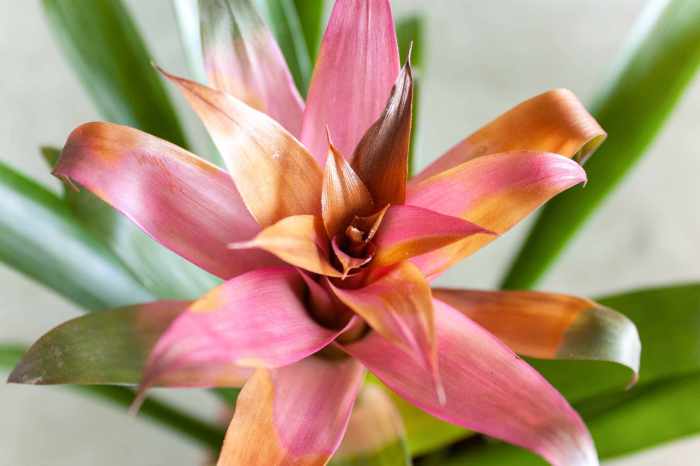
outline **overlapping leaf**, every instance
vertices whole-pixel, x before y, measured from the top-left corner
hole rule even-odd
[[[602,459],[648,447],[700,431],[700,416],[695,415],[700,372],[700,283],[684,285],[638,291],[599,299],[600,303],[615,308],[631,319],[638,328],[642,343],[642,365],[638,385],[624,392],[628,374],[611,364],[558,361],[531,361],[571,401],[587,421]],[[545,464],[537,458],[521,450],[502,444],[477,445],[454,458],[450,465],[473,463],[498,466]]]
[[[151,300],[152,296],[100,239],[84,228],[73,216],[70,210],[59,197],[6,165],[0,165],[0,260],[8,265],[87,309],[96,310]]]
[[[151,65],[152,59],[140,34],[121,0],[100,1],[88,0],[42,0],[50,25],[84,86],[89,93],[98,109],[108,121],[133,126],[182,146],[186,148],[186,138],[175,113],[174,108],[158,75]]]
[[[608,86],[601,91],[593,107],[593,114],[610,135],[608,140],[586,166],[590,182],[584,190],[575,190],[559,197],[545,207],[504,279],[503,286],[512,289],[532,288],[551,266],[583,225],[645,153],[667,120],[700,66],[700,3],[695,0],[655,0],[650,2],[635,28],[621,61],[617,66]]]

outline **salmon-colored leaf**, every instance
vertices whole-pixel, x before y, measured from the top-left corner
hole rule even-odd
[[[324,466],[337,449],[346,430],[356,396],[363,380],[364,370],[360,364],[351,359],[336,361],[322,359],[318,357],[310,357],[292,365],[277,369],[259,369],[246,384],[238,397],[234,416],[228,429],[217,466],[270,465]]]
[[[388,209],[374,238],[373,243],[377,247],[373,265],[377,267],[393,264],[440,248],[473,235],[493,235],[490,231],[463,219],[442,214],[423,208],[405,205],[394,205]]]
[[[443,214],[462,218],[481,226],[497,234],[502,234],[555,195],[571,187],[586,181],[585,171],[576,162],[560,155],[540,152],[507,152],[475,158],[409,186],[406,203],[432,210]],[[453,264],[492,241],[496,237],[487,235],[475,235],[435,251],[418,257],[413,260],[429,278],[433,278]]]
[[[287,216],[301,214],[319,214],[322,176],[319,166],[300,143],[288,132],[274,120],[232,96],[185,79],[162,72],[179,87],[210,133],[248,209],[261,226],[266,227]]]
[[[518,357],[495,337],[455,309],[439,301],[435,301],[435,318],[440,372],[446,392],[446,404],[435,401],[429,371],[378,333],[371,333],[363,339],[344,347],[351,355],[357,358],[383,382],[402,397],[436,417],[534,451],[555,466],[597,466],[598,462],[594,445],[584,423],[562,396],[535,370]]]
[[[227,279],[261,266],[280,264],[277,259],[265,252],[243,253],[228,249],[228,243],[249,239],[259,231],[259,227],[248,211],[229,175],[215,166],[172,144],[132,128],[108,123],[87,123],[74,130],[67,140],[54,174],[86,188],[129,218],[157,241],[200,267],[221,278]]]
[[[333,290],[341,301],[359,315],[377,332],[429,369],[437,391],[437,397],[442,397],[438,373],[434,323],[433,306],[430,287],[418,269],[409,262],[402,262],[375,281],[364,287],[356,289],[346,289],[331,285]]]
[[[337,234],[343,231],[350,221],[357,215],[369,214],[372,210],[373,204],[371,195],[363,182],[353,170],[349,164],[332,144],[330,144],[324,173],[321,206],[324,224],[329,238],[333,238]]]
[[[305,284],[298,272],[291,268],[273,268],[253,271],[226,282],[195,302],[175,320],[159,340],[150,356],[141,385],[141,391],[164,380],[177,381],[180,385],[196,387],[229,386],[231,377],[240,367],[279,367],[296,362],[316,352],[333,341],[340,331],[327,329],[319,325],[312,319],[305,306]]]
[[[625,316],[588,299],[562,294],[522,291],[489,291],[446,289],[433,289],[433,296],[463,313],[503,341],[514,351],[522,355],[545,359],[577,359],[598,360],[618,363],[630,368],[636,380],[639,369],[641,343],[635,324]]]
[[[330,245],[322,221],[319,217],[311,215],[297,215],[285,218],[266,228],[250,241],[230,244],[230,248],[239,249],[260,248],[272,253],[287,263],[311,272],[329,276],[338,277],[342,275],[332,264],[329,257]]]
[[[606,133],[589,113],[577,97],[568,89],[554,89],[534,97],[514,107],[459,143],[417,175],[412,181],[420,181],[456,166],[471,159],[490,154],[513,151],[532,151],[556,153],[583,163],[602,144],[606,137]]]

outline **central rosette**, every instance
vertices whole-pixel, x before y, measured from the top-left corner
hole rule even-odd
[[[333,237],[330,244],[332,264],[342,275],[339,285],[351,286],[356,280],[348,280],[352,283],[342,284],[349,278],[357,277],[360,272],[368,266],[374,257],[377,248],[372,241],[378,230],[388,206],[369,216],[356,216],[344,230]]]

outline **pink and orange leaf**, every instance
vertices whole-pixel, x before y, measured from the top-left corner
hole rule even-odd
[[[413,179],[408,179],[407,165],[411,127],[413,82],[410,61],[400,70],[390,1],[337,0],[324,36],[306,104],[300,100],[276,43],[247,0],[203,0],[204,51],[211,87],[168,74],[202,120],[226,162],[225,172],[183,149],[133,129],[107,123],[88,123],[72,132],[54,173],[96,194],[169,249],[226,281],[194,302],[162,302],[81,317],[49,332],[30,349],[9,380],[22,383],[138,383],[142,395],[152,386],[210,387],[243,385],[217,465],[326,465],[337,452],[339,460],[369,456],[401,441],[405,433],[391,400],[375,387],[362,387],[367,369],[404,399],[436,418],[527,448],[556,466],[597,466],[595,446],[579,415],[549,383],[515,353],[542,358],[595,359],[616,362],[638,371],[640,343],[634,324],[614,311],[582,298],[554,294],[432,289],[429,282],[451,265],[484,246],[560,192],[587,181],[580,163],[605,139],[605,133],[570,91],[554,90],[520,104],[453,148]],[[93,349],[102,349],[110,355],[90,364]],[[124,342],[139,342],[135,351],[128,351]]]

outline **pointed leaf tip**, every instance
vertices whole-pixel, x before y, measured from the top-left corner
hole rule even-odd
[[[371,213],[374,203],[372,197],[366,186],[350,165],[330,141],[330,130],[328,134],[329,144],[329,150],[324,172],[321,200],[321,209],[324,223],[328,237],[332,238],[344,229],[352,218],[358,215],[365,215]]]
[[[322,173],[318,164],[297,139],[273,119],[233,96],[186,79],[167,74],[168,78],[180,89],[209,132],[224,160],[229,172],[249,211],[262,227],[266,227],[288,216],[300,214],[315,214],[319,212],[322,181]]]
[[[401,204],[405,202],[408,173],[408,161],[410,149],[413,96],[413,80],[410,60],[407,60],[394,85],[382,114],[366,132],[354,152],[352,164],[360,177],[366,184],[377,205],[394,204]]]
[[[378,0],[358,2],[350,0],[340,0],[335,2],[320,49],[313,74],[304,115],[301,140],[321,164],[327,155],[323,131],[326,125],[330,126],[338,148],[345,156],[352,154],[362,136],[381,113],[400,68],[397,41],[390,0]]]
[[[252,107],[263,112],[277,121],[296,137],[300,135],[304,106],[284,57],[276,41],[257,11],[251,0],[200,1],[201,30],[204,64],[211,86],[221,91],[236,97]]]
[[[542,359],[596,360],[620,364],[630,369],[632,373],[630,381],[632,385],[638,376],[641,350],[640,338],[635,324],[622,314],[585,298],[554,293],[519,291],[484,291],[435,288],[432,295],[463,313],[503,341],[514,351],[522,355]]]

